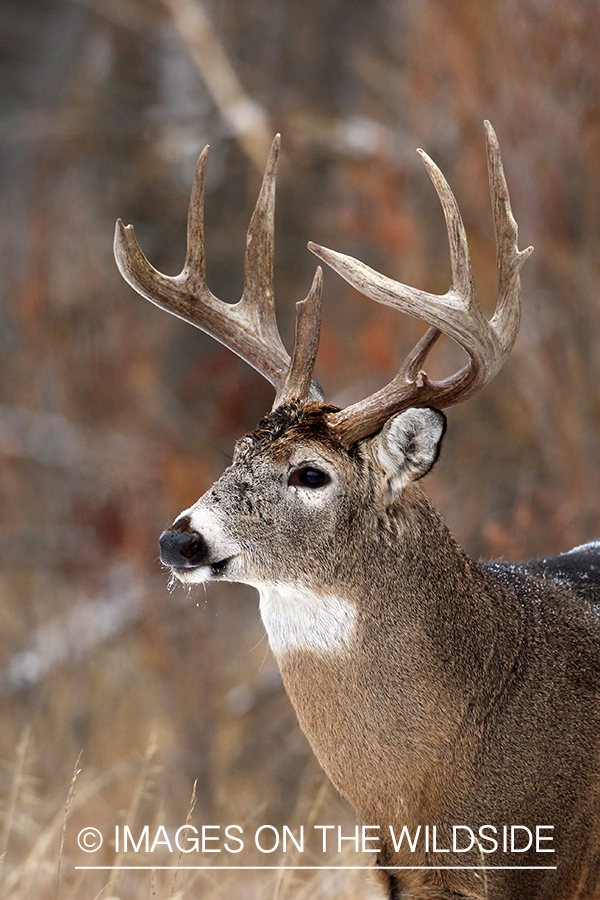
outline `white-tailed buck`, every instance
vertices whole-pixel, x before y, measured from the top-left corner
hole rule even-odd
[[[397,283],[348,256],[311,244],[310,249],[367,297],[423,319],[430,326],[386,388],[343,410],[326,403],[312,375],[319,337],[321,274],[318,268],[309,296],[296,305],[296,339],[290,359],[276,326],[272,280],[275,176],[280,141],[274,143],[248,233],[243,298],[233,306],[214,297],[205,283],[203,205],[207,149],[201,154],[190,205],[186,265],[178,277],[166,277],[150,267],[130,228],[117,223],[115,251],[119,269],[129,284],[153,303],[211,334],[262,373],[276,389],[274,407],[254,431],[237,442],[233,463],[199,501],[182,513],[160,539],[162,560],[185,585],[224,579],[257,587],[262,618],[292,704],[322,767],[368,826],[379,826],[378,864],[390,898],[488,898],[494,900],[566,900],[600,897],[600,704],[600,543],[589,544],[553,558],[519,564],[474,562],[461,549],[417,483],[436,462],[446,423],[440,409],[466,400],[499,371],[515,342],[520,320],[520,268],[532,249],[519,250],[497,139],[486,122],[488,163],[497,248],[498,303],[490,322],[477,302],[464,228],[454,196],[437,166],[420,153],[442,203],[450,242],[451,287],[440,297]],[[469,355],[466,367],[440,382],[431,381],[421,367],[441,331],[456,341]]]

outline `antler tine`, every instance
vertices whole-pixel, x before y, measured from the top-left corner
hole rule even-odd
[[[179,276],[165,276],[152,267],[140,248],[132,225],[125,226],[121,219],[117,219],[114,242],[114,253],[118,268],[124,278],[136,291],[156,305],[198,327],[202,327],[193,311],[190,294],[204,295],[207,291],[204,272],[204,242],[203,213],[205,177],[209,148],[207,145],[200,156],[197,166],[188,215],[187,248],[185,265]],[[210,299],[220,303],[210,295]]]
[[[439,168],[426,152],[421,149],[416,149],[435,188],[442,206],[445,219],[449,244],[451,272],[451,286],[448,295],[455,294],[458,301],[468,308],[477,305],[477,297],[472,273],[472,269],[468,244],[466,233],[458,205],[450,186]]]
[[[236,304],[225,303],[214,296],[206,285],[204,251],[204,202],[206,171],[209,148],[205,148],[199,159],[190,201],[188,219],[186,260],[182,272],[176,276],[167,276],[154,269],[143,254],[135,237],[133,226],[125,226],[119,218],[115,229],[114,253],[121,274],[132,287],[152,303],[206,332],[237,354],[270,381],[279,396],[284,388],[291,365],[290,357],[282,343],[276,323],[273,286],[273,264],[275,185],[280,139],[277,134],[272,146],[260,192],[247,234],[243,298]],[[307,385],[305,394],[296,399],[305,399],[308,395],[319,396],[319,386],[311,384],[312,368],[303,380],[295,377],[295,383]],[[312,359],[311,353],[300,353],[301,358]]]
[[[210,148],[208,144],[203,150],[198,160],[188,208],[186,257],[183,272],[188,287],[191,291],[200,293],[206,289],[205,266],[204,211],[206,172]]]
[[[273,142],[256,205],[247,231],[244,274],[244,291],[238,307],[244,311],[252,325],[254,331],[260,339],[274,344],[289,360],[278,331],[275,314],[273,279],[275,191],[277,168],[281,141],[278,133]],[[281,374],[285,376],[286,368]]]
[[[498,372],[513,346],[520,319],[520,292],[519,269],[533,248],[518,252],[516,241],[516,225],[512,215],[497,141],[489,123],[487,127],[488,161],[498,252],[498,308],[490,323],[479,306],[474,284],[466,235],[456,200],[442,172],[423,151],[419,152],[438,194],[445,217],[450,247],[451,285],[446,295],[436,295],[393,281],[351,257],[312,244],[308,247],[365,296],[420,318],[432,326],[404,361],[396,377],[384,388],[364,400],[328,417],[329,423],[344,445],[351,446],[362,438],[375,433],[394,414],[411,406],[435,406],[442,408],[458,403],[480,390],[486,382]],[[420,369],[441,331],[453,339],[468,353],[469,361],[464,368],[439,382],[431,382]]]
[[[490,122],[485,119],[488,170],[496,239],[498,282],[498,297],[496,309],[490,324],[495,331],[502,345],[509,352],[513,345],[520,325],[521,291],[519,274],[522,265],[533,251],[532,245],[522,251],[518,251],[518,227],[512,212],[497,136]],[[518,297],[518,303],[511,302],[515,292]]]
[[[321,317],[322,279],[322,268],[317,267],[310,292],[304,300],[296,303],[296,316],[294,350],[285,382],[278,392],[273,405],[273,409],[282,404],[298,397],[309,397],[316,400],[322,400],[323,396],[319,386],[311,379],[319,344]]]

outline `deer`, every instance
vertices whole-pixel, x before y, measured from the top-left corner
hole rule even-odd
[[[285,349],[276,324],[273,283],[275,181],[280,139],[274,140],[247,236],[243,295],[236,305],[215,298],[206,284],[204,254],[204,196],[208,146],[200,156],[189,207],[186,263],[178,277],[159,274],[144,257],[131,226],[117,222],[114,247],[118,268],[127,282],[153,304],[207,332],[255,368],[276,390],[272,410],[236,444],[232,463],[199,500],[182,512],[160,537],[160,560],[184,586],[224,581],[248,584],[258,589],[262,620],[287,693],[320,765],[366,826],[377,829],[376,871],[389,900],[416,898],[511,900],[600,898],[599,696],[600,680],[600,542],[596,541],[549,558],[516,563],[472,560],[462,549],[419,484],[437,461],[446,427],[445,409],[470,398],[499,372],[515,344],[521,317],[520,270],[533,248],[518,250],[518,228],[512,212],[497,136],[486,121],[487,160],[496,242],[498,300],[491,320],[482,311],[475,288],[466,234],[457,202],[442,172],[426,153],[418,150],[442,205],[450,247],[451,284],[446,294],[436,295],[397,282],[349,256],[309,242],[309,249],[367,298],[418,318],[429,327],[388,385],[344,409],[327,402],[313,374],[319,339],[323,271],[318,267],[308,296],[297,303],[292,355]],[[442,333],[466,351],[466,365],[439,381],[430,380],[422,366]],[[472,846],[450,843],[453,827],[471,828]]]

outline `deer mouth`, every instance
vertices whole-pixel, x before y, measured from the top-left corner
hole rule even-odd
[[[183,566],[171,565],[171,569],[174,575],[181,581],[188,584],[195,583],[202,583],[211,580],[217,580],[225,576],[229,565],[235,557],[230,556],[214,562],[197,565],[191,565]]]
[[[212,577],[217,578],[223,575],[233,558],[234,557],[230,556],[219,561],[211,564],[209,568],[210,568]]]

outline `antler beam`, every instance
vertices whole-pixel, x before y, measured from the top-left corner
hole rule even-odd
[[[366,399],[328,417],[329,423],[344,445],[351,446],[362,438],[374,433],[394,414],[412,406],[448,407],[464,400],[478,391],[499,371],[514,345],[520,322],[521,298],[519,271],[534,248],[518,251],[518,229],[512,212],[497,139],[491,124],[486,121],[488,168],[496,237],[498,280],[498,301],[494,317],[488,322],[479,305],[475,289],[466,234],[455,197],[442,173],[425,152],[418,151],[438,193],[445,217],[450,246],[451,284],[447,294],[436,295],[402,284],[384,276],[352,257],[309,243],[309,249],[367,297],[415,316],[432,326],[405,360],[396,376],[388,385]],[[432,382],[421,368],[434,343],[442,332],[456,341],[469,355],[469,363],[458,372],[439,382]]]

